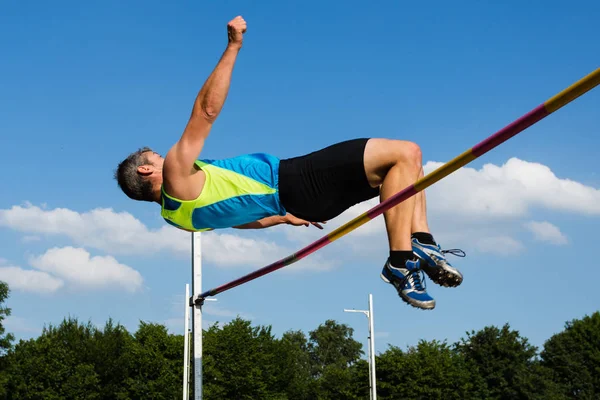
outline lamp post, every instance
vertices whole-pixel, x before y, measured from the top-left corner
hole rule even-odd
[[[370,400],[376,400],[376,383],[375,360],[374,335],[373,310],[372,294],[369,294],[369,310],[344,309],[344,312],[359,312],[364,314],[367,316],[369,323],[369,355],[368,353],[369,363],[370,395]]]

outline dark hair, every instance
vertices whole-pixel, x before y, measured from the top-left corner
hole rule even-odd
[[[147,157],[143,153],[152,151],[149,147],[144,147],[132,153],[118,165],[117,169],[114,174],[114,177],[117,181],[119,186],[126,195],[130,198],[136,200],[152,202],[154,200],[152,188],[152,184],[149,179],[147,179],[138,173],[137,168],[140,166],[150,164]]]

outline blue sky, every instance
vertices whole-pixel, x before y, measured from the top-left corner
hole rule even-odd
[[[285,157],[302,154],[350,137],[377,136],[416,141],[422,148],[427,172],[469,148],[598,67],[597,27],[600,6],[597,2],[507,1],[493,5],[474,1],[401,4],[393,1],[328,3],[239,2],[221,2],[84,2],[4,2],[0,14],[0,138],[3,190],[0,200],[0,278],[12,281],[10,330],[22,338],[38,335],[44,323],[57,323],[67,315],[102,325],[110,316],[135,331],[139,320],[164,322],[175,332],[182,332],[184,285],[190,281],[189,236],[163,224],[157,206],[128,200],[111,177],[116,164],[131,151],[145,144],[164,154],[182,133],[195,96],[226,46],[226,22],[240,14],[248,21],[248,32],[235,69],[229,98],[202,156],[218,158],[259,151]],[[458,339],[467,331],[508,322],[539,346],[568,320],[596,311],[600,298],[596,285],[600,272],[586,256],[595,247],[600,213],[600,165],[597,160],[600,89],[596,89],[427,191],[432,231],[444,247],[460,247],[468,257],[451,260],[464,272],[465,282],[457,289],[444,289],[427,282],[438,307],[429,313],[407,307],[378,276],[387,254],[381,217],[295,265],[218,296],[218,301],[206,306],[206,321],[227,321],[238,314],[258,324],[272,324],[277,335],[289,329],[309,331],[330,317],[356,328],[356,338],[366,344],[367,318],[342,312],[344,308],[366,308],[368,295],[373,292],[377,351],[384,351],[388,343],[404,347],[421,339]],[[297,250],[324,234],[316,229],[279,227],[266,231],[225,231],[203,235],[204,288],[217,286]],[[327,232],[375,203],[361,205],[328,224]]]

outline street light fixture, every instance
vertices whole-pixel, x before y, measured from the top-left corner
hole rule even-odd
[[[359,312],[364,314],[367,316],[369,323],[369,355],[368,353],[369,363],[370,395],[370,400],[376,400],[376,384],[375,361],[374,334],[373,311],[372,294],[369,294],[369,310],[344,309],[344,312]]]

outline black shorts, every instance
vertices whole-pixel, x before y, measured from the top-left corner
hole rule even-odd
[[[373,198],[379,196],[379,187],[371,188],[366,175],[364,165],[364,151],[368,139],[354,139],[335,144],[309,154],[280,161],[279,172],[279,194],[281,202],[286,211],[299,218],[313,222],[326,221],[332,219],[354,205]]]

